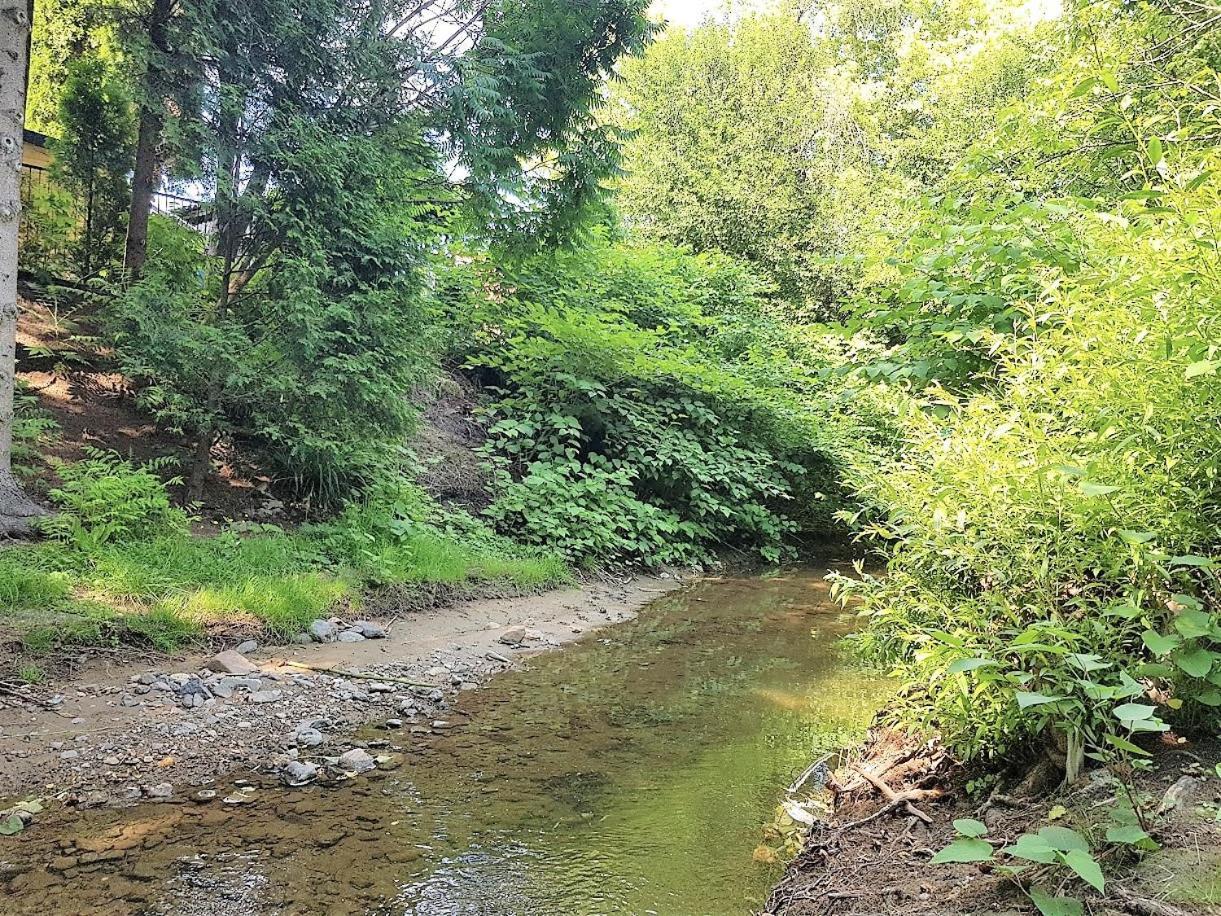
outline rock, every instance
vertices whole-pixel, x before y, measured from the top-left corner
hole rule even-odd
[[[120,764],[120,759],[116,756],[108,756],[102,759],[103,764],[110,766],[116,766]]]
[[[514,626],[505,631],[497,640],[502,644],[510,646],[519,646],[525,641],[527,633],[526,628],[522,626]]]
[[[350,629],[358,630],[367,639],[379,639],[386,638],[387,632],[385,628],[378,624],[368,621],[357,621],[351,624]]]
[[[338,642],[351,643],[363,641],[366,639],[359,630],[353,629],[348,629],[339,633],[337,638]]]
[[[291,640],[291,644],[302,645],[311,645],[314,641],[311,635],[306,633],[301,633],[293,636]]]
[[[123,694],[120,699],[121,705],[125,707],[132,707],[139,706],[141,702],[137,696],[130,694]]]
[[[192,794],[192,799],[198,803],[203,804],[214,800],[218,794],[216,790],[206,789],[201,789]]]
[[[259,644],[256,640],[250,639],[242,642],[236,646],[234,651],[240,654],[245,655],[255,651],[259,648]]]
[[[110,795],[104,791],[91,791],[80,797],[77,803],[77,808],[93,808],[102,807],[110,803]]]
[[[313,640],[319,642],[329,642],[336,641],[339,631],[337,625],[327,620],[318,619],[313,621],[308,627],[308,631]]]
[[[137,680],[140,685],[150,686],[158,681],[158,677],[155,673],[147,672],[139,675]]]
[[[75,750],[67,750],[59,754],[60,759],[65,760],[74,760],[79,758],[79,751]]]
[[[376,762],[372,756],[362,749],[354,749],[344,753],[338,758],[337,765],[343,771],[354,774],[363,773],[376,768]]]
[[[282,772],[281,776],[283,781],[290,786],[302,786],[314,780],[318,774],[318,768],[316,764],[298,761],[290,761]]]
[[[324,735],[318,729],[308,726],[303,727],[299,727],[295,733],[294,738],[296,744],[302,747],[311,748],[316,747],[324,743],[325,739]]]
[[[173,787],[170,782],[162,783],[145,787],[145,793],[149,798],[158,799],[167,799],[173,797]]]
[[[273,690],[259,690],[250,694],[250,702],[257,704],[263,704],[277,702],[282,698],[282,690],[271,689]]]
[[[388,683],[375,681],[368,684],[368,691],[372,693],[390,693],[394,692],[394,687]]]
[[[207,668],[218,673],[234,675],[249,675],[258,672],[258,666],[247,659],[237,650],[225,650],[212,657],[206,664]]]

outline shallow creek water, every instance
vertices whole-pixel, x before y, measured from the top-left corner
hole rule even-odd
[[[260,790],[251,804],[149,804],[131,810],[48,814],[20,839],[0,843],[0,860],[39,863],[0,904],[4,913],[260,914],[264,913],[407,914],[418,916],[573,916],[584,914],[746,914],[760,906],[779,869],[751,859],[787,783],[815,757],[857,739],[885,692],[881,682],[845,661],[837,644],[852,622],[829,601],[823,567],[774,576],[705,580],[657,599],[632,622],[601,631],[461,696],[442,733],[368,732],[401,747],[402,766],[330,787]]]

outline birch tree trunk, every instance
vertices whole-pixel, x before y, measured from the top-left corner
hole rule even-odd
[[[13,474],[11,466],[14,412],[16,331],[17,315],[18,236],[21,210],[20,181],[30,21],[28,0],[0,0],[0,537],[23,534],[29,530],[30,519],[45,512],[29,500]]]

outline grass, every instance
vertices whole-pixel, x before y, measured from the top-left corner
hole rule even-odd
[[[367,530],[337,530],[334,525],[324,529],[197,538],[176,530],[149,539],[96,545],[57,541],[0,550],[0,633],[8,644],[20,644],[17,666],[36,670],[31,659],[71,647],[133,644],[170,652],[200,641],[211,628],[254,625],[273,638],[285,639],[305,630],[309,623],[341,606],[359,605],[363,592],[383,586],[503,584],[520,591],[535,591],[570,580],[569,570],[558,557],[518,553],[511,545],[492,539],[469,544],[426,528],[390,537]]]

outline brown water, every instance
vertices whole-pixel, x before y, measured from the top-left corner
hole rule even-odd
[[[124,913],[189,914],[340,913],[428,916],[577,916],[581,914],[746,914],[763,902],[779,868],[751,859],[787,783],[816,756],[856,740],[885,693],[882,682],[846,663],[837,645],[851,623],[828,599],[822,568],[777,576],[704,581],[657,600],[634,621],[599,633],[461,697],[449,731],[438,735],[390,734],[403,749],[403,766],[333,787],[260,791],[248,806],[150,804],[135,809],[43,817],[25,836],[0,842],[0,862],[36,861],[54,866],[26,873],[0,905],[0,913]]]

